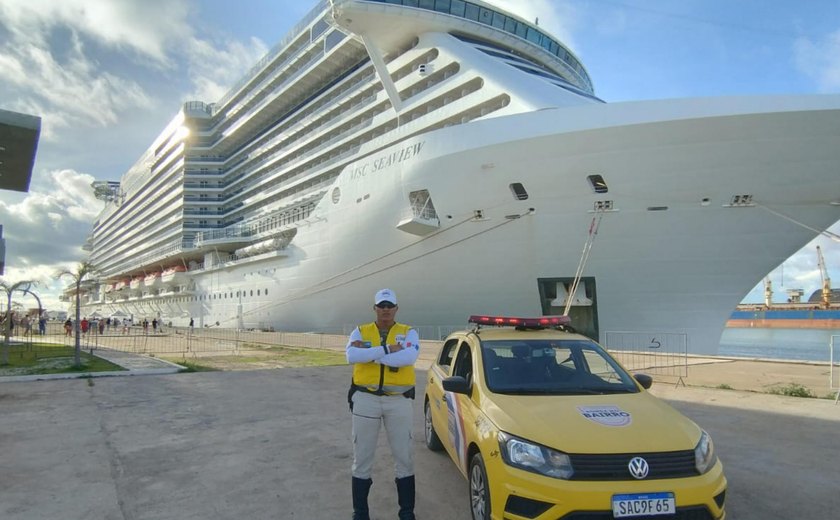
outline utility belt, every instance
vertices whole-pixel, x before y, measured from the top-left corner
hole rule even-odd
[[[353,408],[353,396],[356,391],[359,391],[379,396],[402,396],[409,399],[415,399],[416,393],[415,387],[412,387],[404,392],[400,393],[389,393],[382,389],[372,390],[364,386],[357,385],[351,382],[347,397],[349,407],[352,412]]]

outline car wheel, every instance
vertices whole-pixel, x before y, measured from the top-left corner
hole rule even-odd
[[[490,500],[488,479],[481,454],[477,452],[470,462],[469,475],[469,482],[472,520],[490,520],[491,505]]]
[[[425,441],[427,448],[433,451],[440,451],[444,448],[434,429],[433,422],[432,424],[431,407],[430,402],[427,400],[425,404],[424,413],[425,420],[424,421]]]

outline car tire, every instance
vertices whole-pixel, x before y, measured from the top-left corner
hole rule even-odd
[[[424,410],[424,424],[425,442],[428,449],[432,451],[441,451],[443,448],[442,442],[436,433],[432,421],[430,400],[426,400]]]
[[[489,490],[489,484],[486,471],[481,454],[477,452],[470,461],[469,474],[470,509],[473,520],[490,520],[491,506]]]

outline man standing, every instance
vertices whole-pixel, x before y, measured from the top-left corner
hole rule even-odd
[[[347,362],[353,365],[353,378],[348,398],[352,413],[353,445],[354,457],[352,472],[353,520],[369,520],[368,493],[373,482],[371,477],[380,424],[384,423],[395,465],[395,480],[398,494],[399,520],[414,520],[415,484],[412,441],[413,435],[413,420],[412,401],[415,396],[415,375],[414,366],[419,350],[419,336],[416,330],[394,320],[398,309],[396,295],[389,289],[382,289],[376,293],[374,300],[375,322],[359,326],[351,333],[346,349]]]

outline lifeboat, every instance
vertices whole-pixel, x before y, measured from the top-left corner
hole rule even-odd
[[[137,276],[135,276],[131,279],[130,284],[130,288],[134,291],[141,289],[144,283],[144,279],[145,277],[141,275]]]
[[[173,285],[184,281],[187,277],[186,271],[187,271],[186,267],[182,265],[177,265],[165,269],[161,274],[161,282],[166,285]]]
[[[150,288],[148,287],[153,287],[159,284],[161,276],[161,272],[158,271],[147,274],[144,279],[145,287]]]

